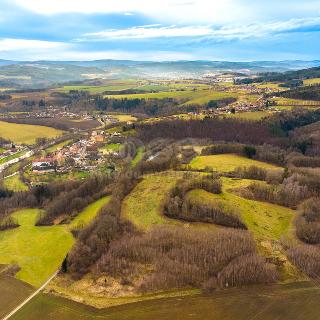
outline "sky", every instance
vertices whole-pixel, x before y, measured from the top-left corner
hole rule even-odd
[[[0,0],[0,59],[19,60],[97,60],[101,59],[166,61],[167,60],[217,60],[240,61],[301,60],[320,60],[320,0],[165,0]]]

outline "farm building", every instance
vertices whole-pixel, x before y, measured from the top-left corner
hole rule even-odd
[[[50,158],[39,158],[41,159],[37,159],[32,162],[32,168],[33,172],[51,172],[56,170],[56,162],[54,159]]]

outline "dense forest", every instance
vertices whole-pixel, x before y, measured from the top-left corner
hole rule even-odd
[[[247,84],[255,82],[257,83],[266,82],[287,82],[291,80],[299,80],[316,78],[320,78],[320,67],[315,67],[313,68],[305,69],[294,71],[289,71],[281,73],[279,72],[272,72],[260,73],[257,77],[253,79],[249,78],[242,79],[235,82],[238,84]]]

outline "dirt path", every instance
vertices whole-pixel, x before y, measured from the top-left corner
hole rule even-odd
[[[26,299],[18,306],[7,315],[3,318],[0,320],[7,320],[13,316],[15,314],[32,299],[42,291],[56,276],[58,274],[59,270],[58,270],[39,288],[31,295]]]

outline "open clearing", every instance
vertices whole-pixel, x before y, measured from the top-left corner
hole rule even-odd
[[[288,208],[265,202],[261,202],[247,199],[241,197],[232,192],[232,189],[235,189],[245,187],[253,181],[251,180],[223,178],[223,193],[218,195],[207,192],[203,190],[194,190],[189,193],[188,196],[201,203],[214,203],[218,200],[224,202],[227,207],[234,208],[239,210],[244,222],[252,232],[255,238],[258,242],[266,240],[279,240],[282,235],[286,235],[290,230],[292,221],[295,215],[294,211]]]
[[[7,189],[15,192],[24,191],[28,190],[28,188],[21,180],[19,174],[17,174],[10,177],[4,179],[4,185]]]
[[[307,85],[320,84],[320,78],[314,78],[312,79],[307,79],[303,81],[304,85]]]
[[[57,91],[65,92],[69,92],[70,90],[87,91],[88,91],[93,94],[97,94],[102,93],[106,91],[118,91],[132,89],[137,86],[134,82],[133,84],[124,84],[100,86],[65,86],[61,88],[60,87]]]
[[[162,213],[163,202],[171,189],[179,178],[177,174],[171,173],[154,175],[145,176],[144,178],[124,200],[122,204],[122,216],[123,216],[131,221],[139,228],[145,229],[157,224],[174,223],[177,221],[166,218]]]
[[[88,320],[102,319],[111,320],[165,320],[169,319],[212,320],[276,320],[312,320],[317,319],[320,312],[320,289],[308,283],[299,283],[289,285],[255,286],[249,288],[231,289],[216,292],[210,295],[181,296],[174,298],[170,298],[139,302],[106,309],[95,309],[86,305],[50,295],[46,294],[41,294],[36,297],[14,316],[12,320],[32,320],[36,319],[57,320],[71,320],[75,319]]]
[[[255,112],[242,112],[234,114],[229,114],[223,115],[223,117],[234,118],[247,120],[258,121],[263,119],[264,118],[271,116],[273,113],[265,111],[259,111]]]
[[[106,197],[90,205],[69,225],[61,225],[38,227],[34,225],[40,210],[36,209],[27,209],[16,211],[13,216],[21,226],[12,230],[0,231],[0,264],[18,264],[21,269],[17,274],[16,277],[36,287],[40,286],[44,281],[58,269],[67,253],[75,241],[69,229],[82,224],[87,224],[97,213],[102,206],[110,199]]]
[[[279,169],[279,167],[270,164],[233,154],[218,154],[220,155],[199,156],[194,158],[190,163],[192,169],[202,170],[207,167],[211,168],[216,171],[223,172],[230,172],[234,171],[238,167],[242,167],[255,166],[260,167],[266,169]]]
[[[100,151],[105,154],[109,153],[110,151],[117,152],[119,151],[122,145],[119,143],[110,143],[103,146],[104,147],[99,148],[99,152]]]
[[[167,196],[169,195],[170,190],[174,187],[178,180],[182,178],[183,172],[168,171],[161,174],[154,174],[146,175],[143,179],[124,200],[122,204],[122,216],[133,222],[134,225],[140,229],[146,230],[160,224],[168,224],[180,226],[186,228],[190,228],[205,229],[203,230],[221,228],[213,224],[192,222],[191,223],[169,218],[163,215],[163,206]]]
[[[137,118],[131,115],[127,114],[110,114],[110,116],[112,116],[114,118],[118,119],[118,121],[123,122],[129,122],[129,121],[133,122],[137,120]]]
[[[172,91],[152,93],[133,94],[115,95],[108,95],[104,97],[116,99],[137,99],[135,98],[144,99],[159,99],[172,98],[181,101],[183,105],[192,104],[203,104],[207,103],[211,100],[219,100],[232,97],[237,98],[238,94],[231,92],[224,92],[208,90],[189,90],[185,91]]]
[[[63,131],[59,130],[49,127],[34,125],[30,125],[11,123],[0,121],[0,137],[10,140],[15,143],[22,144],[34,144],[37,137],[38,138],[54,138],[62,135]]]

